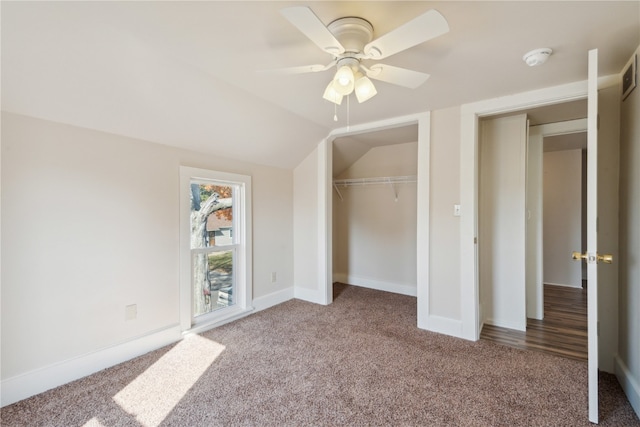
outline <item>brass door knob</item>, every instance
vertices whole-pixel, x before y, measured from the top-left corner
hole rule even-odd
[[[612,264],[613,260],[613,256],[610,254],[605,254],[601,255],[597,254],[596,257],[596,261],[597,263],[602,262],[606,264]],[[582,259],[586,261],[589,261],[588,253],[584,253],[574,251],[573,253],[572,251],[572,259],[575,260],[580,260]]]
[[[588,257],[588,255],[587,253],[581,254],[583,253],[574,251],[573,253],[572,251],[572,259],[575,260],[579,260],[584,259],[585,261]]]
[[[613,256],[610,254],[606,254],[600,255],[598,254],[597,256],[597,260],[598,262],[602,262],[606,264],[612,264],[613,260]]]

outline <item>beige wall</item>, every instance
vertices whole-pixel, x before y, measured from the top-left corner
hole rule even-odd
[[[415,183],[396,184],[398,198],[396,202],[393,188],[388,184],[340,187],[343,201],[333,191],[334,229],[333,249],[334,255],[334,280],[416,296],[416,251],[417,203]],[[374,147],[341,174],[337,179],[417,175],[417,142]]]
[[[294,255],[294,286],[306,289],[317,290],[318,284],[318,246],[317,242],[318,236],[318,183],[317,179],[319,151],[317,147],[294,169],[294,216],[293,221],[295,254]]]
[[[461,320],[460,289],[460,271],[459,267],[460,255],[460,218],[453,215],[454,204],[460,204],[460,107],[432,111],[431,118],[430,175],[430,204],[429,245],[431,249],[429,253],[429,283],[430,287],[429,298],[429,314],[448,319]]]
[[[620,144],[620,180],[619,267],[619,294],[618,357],[627,370],[626,378],[617,370],[618,376],[635,408],[636,413],[640,414],[640,118],[640,88],[636,87],[632,93],[621,103]],[[640,57],[640,46],[636,52]]]
[[[2,114],[2,332],[2,380],[48,367],[146,336],[179,324],[178,260],[179,256],[179,166],[183,165],[249,175],[253,178],[253,296],[259,298],[293,286],[293,171],[228,160],[109,134],[7,113]],[[125,307],[137,303],[137,320],[125,322]],[[277,283],[270,282],[271,271],[277,272]]]
[[[582,210],[582,149],[552,151],[543,153],[543,283],[582,288],[582,277],[581,264],[572,260],[570,254],[574,251],[579,251],[582,246],[582,226],[581,222]]]
[[[478,229],[478,253],[480,304],[480,324],[485,322],[498,326],[521,330],[526,329],[525,249],[525,187],[527,120],[525,113],[506,117],[483,119],[480,126],[479,152]]]

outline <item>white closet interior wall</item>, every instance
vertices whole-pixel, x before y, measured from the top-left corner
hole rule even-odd
[[[333,191],[333,259],[334,281],[415,296],[416,292],[416,244],[417,210],[416,184],[413,179],[417,173],[417,142],[373,147],[334,179],[339,180],[351,180],[363,178],[402,177],[401,183],[370,183],[365,185],[338,186],[340,193]]]

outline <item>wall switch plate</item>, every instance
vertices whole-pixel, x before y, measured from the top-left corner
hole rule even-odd
[[[125,306],[125,320],[133,320],[137,318],[137,304],[133,304]]]
[[[271,283],[275,283],[277,279],[277,275],[276,272],[272,272],[271,275]]]
[[[454,207],[453,215],[459,217],[460,215],[460,209],[461,209],[459,204],[455,204]]]

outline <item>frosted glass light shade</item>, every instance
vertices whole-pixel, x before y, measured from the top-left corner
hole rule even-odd
[[[355,92],[357,99],[359,103],[363,103],[377,94],[377,90],[369,78],[365,76],[361,76],[355,83]]]
[[[323,95],[323,98],[338,105],[340,105],[342,101],[343,97],[343,95],[337,92],[334,87],[334,81],[332,80],[328,85]]]
[[[354,87],[354,76],[353,71],[350,66],[345,65],[339,68],[334,77],[333,81],[335,90],[342,95],[348,95],[353,91]]]

